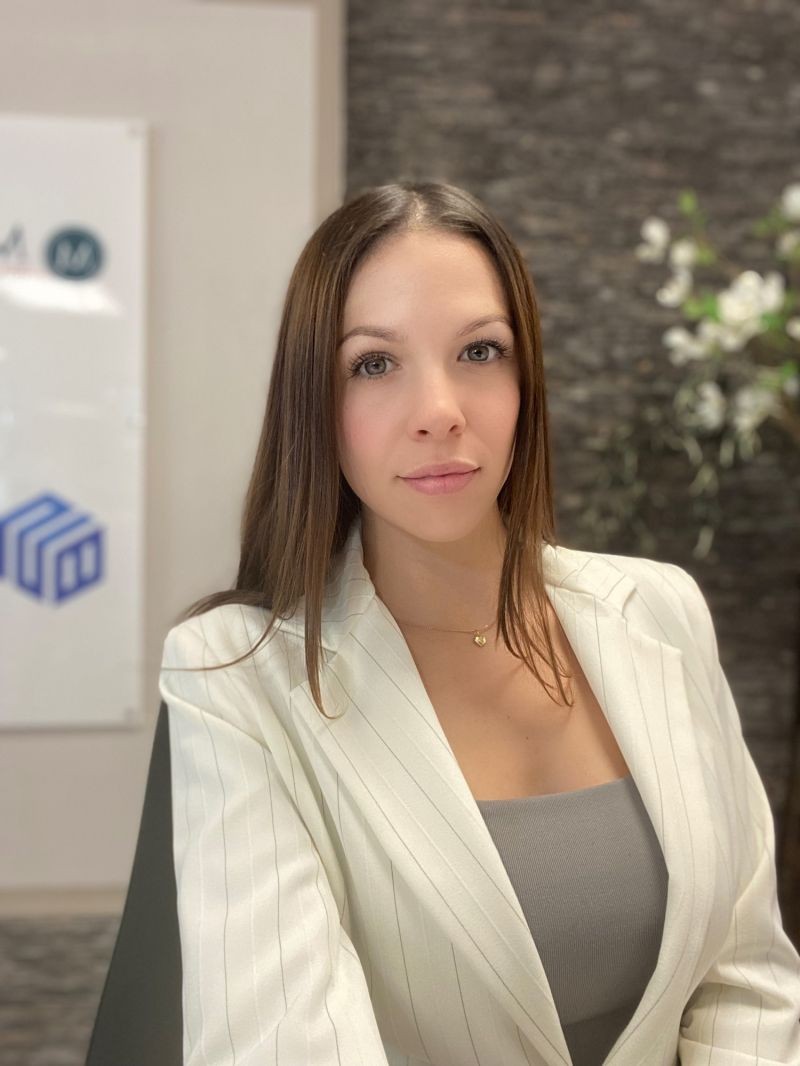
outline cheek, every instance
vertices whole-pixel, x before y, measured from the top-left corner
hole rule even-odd
[[[381,458],[383,437],[387,428],[387,420],[375,404],[360,402],[360,397],[347,397],[342,404],[339,427],[339,439],[340,455],[343,467],[351,469],[369,465],[370,457]]]
[[[482,400],[480,417],[486,433],[496,446],[509,445],[515,434],[520,405],[520,395],[516,386],[511,385],[506,389],[500,389],[492,391],[487,390]]]

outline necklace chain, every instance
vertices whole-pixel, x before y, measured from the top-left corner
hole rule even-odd
[[[491,622],[485,626],[479,629],[464,630],[444,629],[440,627],[424,626],[414,623],[402,622],[403,625],[410,625],[419,628],[436,631],[447,632],[471,634],[473,643],[478,647],[482,647],[486,644],[487,639],[483,634],[493,623]]]

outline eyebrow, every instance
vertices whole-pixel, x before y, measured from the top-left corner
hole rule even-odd
[[[339,346],[355,335],[359,334],[389,341],[403,341],[407,339],[405,335],[399,334],[390,329],[372,326],[359,326],[352,329],[341,338],[338,343]],[[463,336],[479,328],[492,322],[504,322],[513,330],[512,324],[507,316],[501,313],[491,313],[470,322],[457,332],[456,336]]]

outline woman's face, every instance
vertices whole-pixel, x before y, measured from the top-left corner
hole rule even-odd
[[[340,339],[363,326],[394,332],[390,339],[356,333],[341,342],[335,355],[342,386],[338,431],[339,460],[344,477],[365,508],[381,519],[424,539],[446,541],[464,536],[497,513],[497,497],[510,471],[520,398],[518,365],[508,304],[489,254],[476,241],[456,236],[418,232],[392,236],[371,252],[354,273],[347,297]],[[426,496],[402,478],[423,464],[447,462],[458,458],[480,468],[458,492]],[[357,357],[368,355],[359,368],[351,367]]]

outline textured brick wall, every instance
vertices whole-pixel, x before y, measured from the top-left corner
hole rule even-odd
[[[693,186],[717,225],[713,231],[725,252],[756,270],[771,265],[746,229],[800,173],[800,6],[793,0],[727,0],[700,6],[687,0],[659,0],[619,6],[607,2],[547,3],[405,2],[350,0],[348,18],[348,194],[366,185],[405,178],[445,180],[466,186],[501,216],[524,251],[537,289],[542,318],[552,424],[560,540],[579,548],[596,546],[581,519],[582,504],[604,461],[590,442],[650,403],[669,404],[680,372],[667,362],[660,337],[678,318],[652,298],[667,272],[641,265],[633,255],[643,218],[653,214],[678,222],[675,200],[680,188]],[[647,520],[658,536],[651,552],[623,530],[604,550],[664,558],[688,567],[706,592],[717,627],[721,656],[739,706],[748,741],[780,820],[787,794],[798,635],[800,454],[775,427],[763,431],[764,450],[750,466],[726,472],[721,491],[726,517],[708,559],[692,557],[697,530],[686,525],[689,468],[679,455],[643,456],[642,472],[654,491],[648,498]]]

